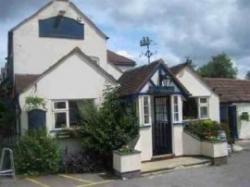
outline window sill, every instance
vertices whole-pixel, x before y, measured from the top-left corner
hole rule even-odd
[[[144,125],[139,127],[141,128],[139,129],[144,129],[151,128],[151,125]]]

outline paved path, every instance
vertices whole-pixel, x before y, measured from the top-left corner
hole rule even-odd
[[[189,168],[165,173],[163,172],[156,174],[130,180],[123,181],[119,180],[114,180],[111,178],[100,175],[90,175],[92,174],[84,175],[76,175],[54,176],[35,178],[34,179],[30,178],[15,181],[11,180],[4,180],[0,181],[0,187],[88,187],[88,186],[92,187],[96,186],[97,187],[250,187],[250,149],[242,152],[234,154],[229,158],[229,164],[219,167],[209,166],[197,168]]]

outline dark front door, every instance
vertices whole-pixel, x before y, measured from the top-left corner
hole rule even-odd
[[[170,101],[169,97],[155,97],[154,102],[155,121],[153,125],[153,154],[156,155],[171,154],[172,152],[172,134],[170,115],[171,117],[170,108]]]
[[[228,111],[228,119],[230,130],[231,136],[233,139],[233,143],[237,138],[238,140],[238,136],[237,121],[237,107],[233,105],[234,106],[229,106]]]

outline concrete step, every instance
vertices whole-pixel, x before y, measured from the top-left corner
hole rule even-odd
[[[179,157],[181,158],[176,158],[165,160],[156,161],[143,163],[142,166],[142,171],[141,169],[142,174],[146,174],[155,172],[172,170],[182,168],[192,167],[196,166],[211,165],[211,160],[206,158],[200,157]]]

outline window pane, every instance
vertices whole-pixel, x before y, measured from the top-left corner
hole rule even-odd
[[[200,107],[200,112],[201,118],[207,118],[208,116],[208,107]]]
[[[146,115],[144,117],[144,123],[147,124],[149,123],[149,117],[150,116]]]
[[[174,114],[174,119],[175,121],[179,121],[179,114],[177,113]]]
[[[187,100],[183,102],[183,116],[184,120],[193,119],[197,119],[198,117],[198,106],[197,99],[195,98],[191,98],[187,99]]]
[[[72,126],[76,126],[79,125],[81,117],[80,119],[80,113],[77,105],[77,101],[69,101],[69,112],[70,124],[71,128]]]
[[[174,96],[174,104],[178,104],[178,97],[176,96]]]
[[[54,108],[57,109],[66,109],[66,102],[55,102],[54,104]]]
[[[69,113],[70,127],[76,126],[80,125],[81,121],[84,120],[84,115],[86,108],[90,106],[90,105],[94,105],[94,100],[88,99],[84,100],[75,100],[69,101]]]
[[[55,113],[55,128],[63,128],[67,127],[66,113]]]
[[[205,104],[207,104],[207,98],[200,98],[200,103]]]
[[[148,124],[149,122],[149,97],[147,96],[146,95],[143,99],[143,104],[144,104],[143,108],[144,116],[144,124]]]

